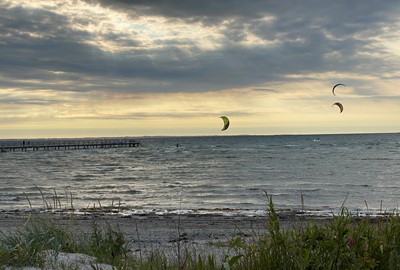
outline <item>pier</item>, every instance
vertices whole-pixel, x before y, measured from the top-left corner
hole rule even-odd
[[[23,151],[57,150],[80,149],[105,148],[133,147],[139,147],[140,143],[136,141],[129,139],[98,139],[92,140],[88,139],[76,140],[60,140],[53,139],[49,140],[28,140],[18,141],[6,143],[0,143],[0,150],[2,153],[7,152]]]

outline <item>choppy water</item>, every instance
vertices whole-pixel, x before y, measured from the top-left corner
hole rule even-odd
[[[321,213],[336,213],[343,203],[352,212],[367,212],[375,213],[383,210],[389,212],[396,211],[400,201],[400,134],[365,134],[359,135],[255,136],[181,137],[157,138],[136,138],[143,146],[136,148],[120,148],[73,150],[12,152],[0,153],[0,209],[7,210],[32,208],[46,208],[44,200],[54,205],[53,196],[57,193],[62,207],[68,208],[72,203],[74,208],[83,208],[89,206],[100,206],[123,205],[126,212],[153,212],[162,213],[179,210],[184,211],[197,211],[201,213],[218,212],[224,213],[265,214],[267,200],[264,191],[271,195],[277,208],[301,210],[301,193],[304,198],[304,208]]]

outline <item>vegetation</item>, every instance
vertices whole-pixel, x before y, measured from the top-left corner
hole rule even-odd
[[[400,269],[400,219],[396,214],[381,220],[365,218],[359,220],[351,216],[345,208],[332,218],[321,224],[311,221],[306,225],[292,227],[286,230],[282,229],[271,198],[269,198],[269,214],[266,226],[266,233],[262,235],[254,235],[251,241],[239,236],[232,239],[225,245],[220,246],[227,255],[219,261],[214,254],[201,255],[190,253],[190,250],[180,249],[179,259],[169,257],[160,250],[155,250],[149,255],[143,258],[134,256],[118,227],[106,226],[100,227],[94,223],[90,233],[78,233],[74,231],[72,226],[60,226],[50,219],[41,219],[33,217],[22,227],[14,233],[0,235],[0,269],[12,267],[35,266],[41,268],[49,267],[45,260],[46,252],[51,251],[55,256],[62,252],[87,254],[96,258],[97,262],[111,265],[118,269],[223,269],[377,269]],[[69,266],[63,266],[62,269],[79,269]]]

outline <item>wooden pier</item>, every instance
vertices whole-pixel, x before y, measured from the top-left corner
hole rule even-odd
[[[4,152],[27,151],[52,150],[84,149],[101,148],[108,148],[131,147],[139,147],[140,143],[136,141],[129,139],[110,139],[88,140],[59,140],[53,139],[51,140],[26,140],[3,144],[0,143],[0,150],[2,153]]]

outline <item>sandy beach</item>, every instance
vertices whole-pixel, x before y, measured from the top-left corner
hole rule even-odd
[[[227,243],[236,236],[241,236],[243,239],[265,234],[268,222],[267,217],[224,216],[220,215],[157,215],[129,216],[94,214],[86,215],[43,213],[40,214],[36,213],[29,217],[29,213],[0,213],[0,231],[4,233],[13,232],[30,225],[28,221],[35,219],[50,219],[56,223],[69,229],[78,234],[91,232],[94,223],[100,227],[106,229],[108,224],[113,228],[118,228],[123,234],[128,244],[131,251],[139,256],[144,256],[150,252],[156,250],[162,250],[169,256],[173,256],[177,254],[178,244],[180,249],[201,254],[208,254],[211,252],[215,255],[219,256],[228,251]],[[284,216],[281,220],[281,225],[283,228],[306,221],[304,218],[297,218]]]
[[[119,228],[129,243],[132,244],[132,249],[138,249],[140,242],[141,248],[151,248],[164,247],[170,245],[178,241],[189,243],[203,243],[215,241],[225,241],[237,235],[245,236],[256,233],[265,233],[267,221],[267,217],[252,217],[212,215],[154,215],[132,216],[110,215],[97,214],[83,215],[51,213],[35,213],[30,217],[29,213],[0,213],[0,232],[12,232],[29,225],[29,221],[36,219],[50,219],[60,225],[71,228],[76,232],[81,232],[85,233],[90,231],[94,223],[105,229],[108,223],[112,228]]]
[[[64,212],[58,213],[43,213],[11,212],[7,213],[3,212],[0,216],[0,231],[4,236],[14,232],[22,231],[36,221],[49,221],[62,227],[71,232],[78,237],[93,232],[93,225],[96,224],[98,229],[106,233],[110,225],[113,231],[119,230],[123,235],[129,251],[137,258],[149,258],[152,254],[160,252],[170,260],[177,261],[178,257],[189,253],[190,257],[195,258],[199,255],[206,259],[209,254],[213,256],[217,263],[221,263],[227,258],[237,255],[235,249],[229,246],[230,241],[238,237],[243,241],[256,241],[258,237],[268,234],[268,216],[236,216],[183,214],[157,215],[145,215],[125,216],[118,214],[95,213],[83,215]],[[317,216],[312,216],[291,212],[278,213],[280,227],[283,231],[306,226],[313,222],[323,226],[326,222],[330,222],[332,218]],[[72,266],[79,262],[78,269],[91,269],[91,265],[96,262],[96,258],[88,256],[88,254],[70,253],[59,253],[56,261],[58,266],[63,264]],[[50,250],[45,260],[47,264],[46,269],[54,269],[54,261]],[[112,265],[103,265],[97,264],[98,269],[112,269]],[[371,222],[384,219],[384,217],[371,218]],[[354,221],[363,220],[362,216],[354,219]],[[22,268],[28,270],[38,269],[37,268]]]

